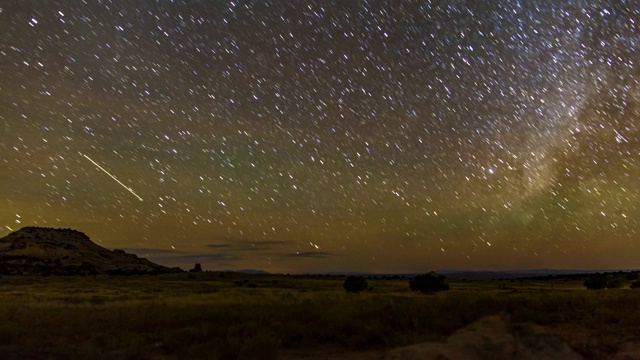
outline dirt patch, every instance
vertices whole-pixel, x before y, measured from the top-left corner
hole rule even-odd
[[[457,331],[443,343],[428,342],[384,351],[345,352],[344,350],[327,348],[310,351],[289,352],[282,354],[281,359],[289,360],[298,359],[315,359],[362,360],[369,359],[392,360],[444,360],[448,359],[489,360],[582,360],[582,356],[569,347],[560,337],[546,328],[531,323],[513,323],[508,315],[501,314],[483,318]],[[640,348],[630,347],[630,354]]]

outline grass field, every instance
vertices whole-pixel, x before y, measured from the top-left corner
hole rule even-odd
[[[525,280],[450,281],[451,290],[433,295],[422,295],[409,291],[408,279],[368,279],[370,290],[358,294],[348,293],[342,288],[343,277],[308,277],[205,272],[206,273],[108,277],[48,277],[4,276],[0,281],[0,357],[4,359],[212,359],[274,359],[289,351],[310,350],[330,346],[346,352],[389,348],[426,341],[438,341],[460,328],[484,316],[504,312],[511,314],[515,321],[531,321],[551,328],[573,348],[588,359],[604,358],[616,352],[625,342],[640,342],[640,290],[628,289],[628,280],[622,289],[586,290],[579,279]]]

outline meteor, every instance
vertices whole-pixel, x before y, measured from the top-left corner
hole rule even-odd
[[[143,199],[138,195],[129,187],[128,187],[120,181],[113,175],[106,170],[101,166],[89,157],[87,155],[80,153],[80,154],[102,171],[108,175],[119,184],[141,201],[143,201]]]

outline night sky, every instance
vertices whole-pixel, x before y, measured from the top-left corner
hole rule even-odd
[[[570,1],[241,1],[25,1],[11,0],[0,3],[0,236],[24,226],[68,227],[81,230],[103,247],[125,249],[159,263],[188,269],[199,261],[205,270],[254,268],[275,272],[318,272],[341,271],[414,272],[443,269],[601,269],[640,268],[640,0]]]

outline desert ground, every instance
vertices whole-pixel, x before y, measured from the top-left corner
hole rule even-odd
[[[261,275],[226,272],[200,272],[157,275],[109,276],[46,276],[4,275],[0,282],[0,359],[363,359],[407,359],[430,358],[416,350],[425,343],[443,353],[443,347],[479,331],[484,339],[496,331],[511,331],[521,324],[542,329],[580,359],[640,359],[640,290],[628,288],[633,274],[614,274],[620,279],[621,289],[586,290],[582,276],[506,280],[471,280],[449,279],[450,290],[428,295],[412,292],[405,277],[368,277],[368,290],[356,294],[343,290],[344,276]],[[471,324],[471,330],[459,331]],[[477,358],[492,358],[485,354]]]

